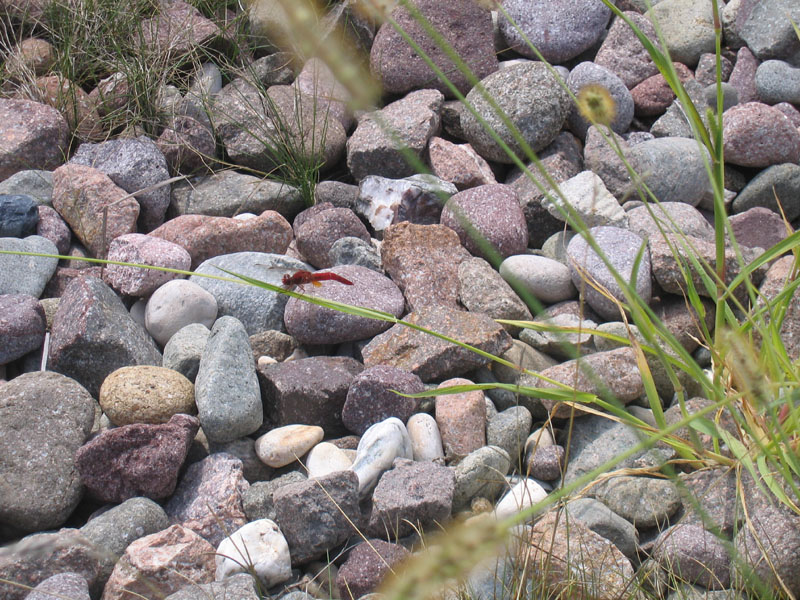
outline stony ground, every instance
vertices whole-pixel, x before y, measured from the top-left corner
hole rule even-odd
[[[516,153],[523,146],[403,8],[392,13],[475,107],[482,124],[389,25],[378,26],[358,12],[358,0],[331,4],[325,26],[347,25],[385,93],[375,112],[350,110],[348,91],[318,59],[292,69],[288,54],[255,52],[238,78],[210,61],[198,69],[188,90],[165,86],[160,96],[163,121],[155,137],[107,126],[130,100],[124,77],[112,73],[85,91],[52,70],[47,37],[26,37],[5,57],[8,73],[35,73],[34,86],[7,85],[0,101],[0,250],[97,257],[195,272],[190,275],[28,256],[0,255],[0,542],[0,579],[36,588],[0,584],[2,598],[131,598],[257,598],[256,585],[274,595],[357,598],[374,591],[390,567],[418,548],[418,533],[482,512],[511,516],[640,442],[635,431],[608,418],[576,412],[566,459],[567,406],[502,390],[472,391],[420,400],[395,395],[476,382],[556,387],[404,326],[337,312],[285,295],[220,279],[221,269],[280,285],[282,276],[305,270],[341,278],[298,288],[303,294],[375,309],[429,328],[591,394],[605,387],[638,418],[653,423],[633,350],[585,333],[560,336],[498,323],[494,319],[532,319],[628,336],[617,305],[623,294],[595,250],[566,226],[558,203],[569,202],[617,270],[629,279],[643,243],[635,289],[702,366],[710,357],[699,344],[698,316],[686,309],[679,265],[656,219],[642,204],[624,166],[603,137],[579,114],[558,78],[576,95],[590,83],[604,87],[615,101],[614,133],[628,160],[660,201],[660,226],[689,236],[699,256],[715,263],[712,193],[701,152],[672,93],[632,31],[597,0],[505,0],[502,7],[521,29],[470,0],[417,0],[417,6],[466,62],[561,188],[563,199],[546,196],[508,157],[485,123]],[[470,573],[473,598],[507,597],[500,584],[526,579],[517,558],[571,565],[591,598],[623,598],[636,572],[648,572],[653,596],[678,597],[658,583],[665,569],[680,573],[683,597],[745,598],[730,549],[768,585],[800,595],[800,517],[770,502],[745,476],[748,529],[733,474],[715,469],[681,473],[679,481],[629,474],[612,477],[569,504],[559,519],[550,511],[527,529],[514,553]],[[788,0],[732,1],[722,10],[726,197],[732,228],[747,262],[782,239],[800,214],[800,44],[786,15],[800,23],[800,5]],[[656,18],[692,102],[704,113],[715,77],[713,15],[709,0],[663,0],[647,13],[639,0],[620,0],[619,7],[652,38]],[[142,24],[146,44],[182,59],[229,37],[225,25],[180,0],[164,0],[159,13]],[[252,173],[273,171],[282,161],[266,145],[278,132],[295,157],[322,162],[322,178],[307,209],[300,188]],[[272,2],[264,0],[242,16],[255,39],[276,38],[281,25]],[[765,297],[778,295],[795,264],[789,255],[752,274]],[[782,333],[791,357],[800,357],[800,305],[793,299]],[[681,419],[671,381],[653,364],[652,371],[670,423]],[[46,19],[39,2],[0,2],[13,22]],[[673,451],[661,446],[628,457],[618,467],[658,467]],[[567,574],[553,566],[536,589],[560,590]],[[572,358],[577,347],[597,377],[587,377]],[[433,173],[423,176],[398,148],[400,144]],[[244,546],[257,579],[240,573]],[[556,69],[535,60],[520,31]],[[686,406],[700,411],[709,401],[695,396]],[[733,253],[727,260],[729,281],[738,273]],[[601,283],[608,295],[584,284],[587,277]]]

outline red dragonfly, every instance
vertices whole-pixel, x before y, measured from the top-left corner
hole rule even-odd
[[[347,285],[354,285],[352,282],[337,274],[332,272],[320,273],[315,273],[305,270],[299,270],[292,274],[285,274],[282,279],[282,284],[287,287],[300,286],[310,283],[316,287],[320,287],[322,281],[335,281]]]

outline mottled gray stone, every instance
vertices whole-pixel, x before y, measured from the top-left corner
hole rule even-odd
[[[571,106],[570,99],[546,66],[538,62],[523,62],[497,71],[481,81],[483,87],[518,130],[534,152],[541,150],[554,140],[563,126]],[[487,159],[507,163],[513,162],[488,133],[486,129],[471,113],[463,115],[461,123],[465,137],[480,155]],[[476,87],[467,96],[467,100],[485,121],[518,156],[523,156],[522,148],[488,102],[483,97]]]
[[[0,294],[25,294],[39,298],[56,269],[58,262],[57,258],[26,256],[11,254],[0,254]],[[58,254],[58,250],[53,242],[37,235],[28,237],[24,239],[12,238],[0,238],[0,250],[14,252],[24,252],[50,254]]]
[[[570,516],[581,521],[594,532],[613,542],[624,555],[631,558],[636,556],[638,534],[634,525],[613,511],[602,502],[593,498],[583,497],[569,502],[566,507]]]
[[[599,85],[606,89],[615,103],[615,115],[609,126],[617,133],[623,133],[628,130],[634,115],[634,100],[622,79],[616,74],[605,67],[593,62],[583,62],[572,69],[566,81],[570,90],[577,95],[584,86],[591,85]],[[577,107],[573,104],[567,121],[570,129],[579,138],[584,139],[591,123],[581,115]]]
[[[195,395],[199,418],[205,434],[210,441],[221,443],[231,441],[254,432],[261,426],[263,416],[260,392],[248,336],[241,322],[234,318],[225,316],[218,319],[214,325],[202,355],[195,383]]]
[[[493,501],[507,486],[505,477],[512,465],[511,459],[506,451],[496,446],[485,446],[472,452],[462,459],[455,467],[455,487],[453,497],[453,511],[459,511],[469,507],[473,498],[480,497]]]

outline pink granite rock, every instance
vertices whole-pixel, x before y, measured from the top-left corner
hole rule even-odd
[[[389,227],[385,230],[382,251],[383,266],[387,273],[403,292],[411,310],[417,310],[422,307],[432,305],[442,305],[456,308],[458,304],[458,266],[462,261],[470,258],[469,253],[463,248],[457,235],[448,227],[441,225],[416,225],[404,222]]]
[[[177,482],[178,474],[200,425],[196,417],[181,414],[173,416],[168,423],[159,425],[141,424],[126,425],[102,432],[77,450],[76,462],[83,484],[92,497],[106,503],[119,503],[133,497],[142,496],[153,499],[166,498],[172,494]]]
[[[765,167],[775,164],[800,162],[800,133],[787,116],[773,107],[757,102],[749,102],[735,106],[723,113],[723,135],[725,159],[732,164],[747,167]]]
[[[300,214],[295,220],[294,232],[298,251],[302,254],[306,261],[319,269],[328,268],[333,266],[328,252],[336,241],[345,237],[356,237],[368,243],[370,242],[370,236],[365,226],[355,213],[350,208],[338,208],[328,204],[317,204]]]
[[[57,212],[52,207],[45,205],[38,205],[39,220],[37,226],[36,235],[42,236],[54,243],[60,254],[65,255],[69,250],[72,234],[69,227]]]
[[[615,18],[612,23],[604,40],[594,59],[595,63],[611,71],[618,76],[629,89],[633,89],[637,84],[658,73],[658,69],[646,50],[632,30],[623,19]],[[645,17],[639,13],[626,11],[624,14],[651,39],[656,39],[656,33],[651,22]]]
[[[407,35],[417,43],[436,66],[444,72],[456,88],[466,95],[472,85],[465,75],[453,63],[442,48],[426,31],[418,17],[413,16],[407,8],[401,7],[393,12],[392,17],[398,24],[384,23],[376,34],[371,50],[370,65],[372,73],[382,83],[385,93],[402,94],[414,89],[437,89],[448,97],[455,97],[445,83],[441,81],[420,54],[409,45],[403,35]],[[435,0],[417,0],[414,5],[424,18],[452,48],[479,80],[498,69],[493,38],[492,17],[489,11],[473,0],[450,0],[446,3]]]
[[[111,241],[123,234],[135,232],[140,208],[136,200],[119,187],[106,175],[94,168],[77,164],[67,164],[56,169],[53,174],[53,207],[70,226],[75,234],[94,257],[104,257]]]
[[[215,256],[243,251],[250,251],[283,254],[287,249],[292,238],[292,230],[287,220],[277,212],[268,210],[254,218],[240,219],[199,215],[183,215],[169,221],[149,234],[164,239],[179,245],[186,249],[192,257],[192,270],[207,259]]]
[[[410,552],[402,546],[377,539],[370,539],[355,546],[349,553],[347,559],[339,569],[336,582],[341,598],[358,598],[375,591],[385,576],[389,574],[393,566],[409,556]]]
[[[93,99],[78,85],[61,75],[47,75],[36,79],[34,83],[34,93],[43,103],[53,107],[63,115],[74,135],[83,140],[92,140],[101,139],[104,134],[100,116],[96,109]]]
[[[69,126],[63,116],[56,110],[44,104],[27,100],[18,100],[0,99],[0,180],[6,179],[19,171],[31,169],[51,170],[63,163],[68,153]]]
[[[208,128],[190,116],[178,115],[170,122],[170,126],[165,128],[156,141],[157,146],[166,160],[172,174],[182,173],[186,174],[209,171],[216,162],[216,143],[213,135]]]
[[[23,356],[41,346],[45,340],[46,325],[44,309],[35,297],[24,294],[2,294],[0,298],[0,364],[5,364]]]
[[[486,425],[486,407],[484,393],[478,389],[477,391],[438,396],[436,398],[435,418],[438,425],[446,455],[450,457],[462,457],[486,445],[485,429]],[[454,378],[445,381],[438,385],[438,389],[462,385],[468,385],[474,383],[468,379]]]
[[[214,581],[215,569],[215,547],[192,531],[179,525],[174,525],[162,531],[142,537],[131,543],[115,566],[103,592],[102,600],[127,600],[133,597],[164,597],[185,587]]]
[[[243,510],[242,497],[250,486],[243,476],[241,460],[227,453],[216,453],[190,466],[181,480],[175,492],[165,506],[165,510],[172,523],[178,523],[195,532],[216,547],[229,534],[245,524],[247,520]]]
[[[433,174],[446,181],[453,183],[459,191],[482,185],[497,183],[494,174],[486,161],[474,150],[470,144],[455,144],[439,137],[432,137],[428,145],[428,158]]]
[[[512,187],[504,184],[492,184],[472,188],[456,194],[450,198],[444,207],[441,218],[441,224],[454,230],[458,235],[461,242],[471,254],[489,259],[499,255],[502,259],[512,255],[525,253],[528,242],[528,231],[526,221],[516,193]]]
[[[182,270],[188,270],[191,264],[191,258],[188,252],[179,245],[160,238],[136,233],[119,236],[111,242],[108,252],[109,260]],[[118,265],[108,265],[104,272],[105,281],[119,292],[131,296],[147,297],[166,282],[182,276],[178,274],[159,270]]]

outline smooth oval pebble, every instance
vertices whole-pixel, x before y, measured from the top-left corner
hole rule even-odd
[[[394,417],[385,420],[375,424],[365,431],[358,444],[356,457],[351,467],[357,476],[359,484],[358,488],[360,497],[364,497],[375,487],[381,474],[386,470],[390,469],[395,458],[402,458],[413,459],[413,452],[409,435],[403,422]]]
[[[163,285],[154,292],[147,303],[145,310],[145,325],[148,331],[157,342],[162,345],[166,344],[172,335],[182,328],[192,323],[199,323],[211,329],[217,316],[217,302],[213,295],[195,283],[185,280],[172,280]]]
[[[749,102],[732,107],[723,114],[723,148],[726,162],[745,167],[765,167],[776,164],[800,162],[800,132],[780,110],[762,103]]]
[[[431,461],[444,458],[444,454],[441,437],[438,427],[434,418],[430,415],[426,413],[417,413],[410,418],[406,425],[411,441],[414,461]]]
[[[534,480],[525,478],[520,481],[509,490],[500,500],[496,505],[494,513],[498,519],[506,518],[523,511],[538,503],[546,497],[547,493],[541,485]],[[528,520],[534,519],[535,514],[530,514]]]
[[[352,466],[353,460],[346,450],[340,448],[329,442],[322,442],[315,445],[308,453],[305,463],[307,474],[309,479],[322,477],[331,473],[348,469]]]
[[[270,519],[259,519],[246,524],[221,541],[217,548],[215,557],[216,567],[215,580],[220,581],[236,573],[250,573],[256,576],[265,589],[270,588],[290,579],[292,575],[290,554],[288,544],[278,525]]]
[[[174,414],[188,414],[193,415],[197,413],[192,382],[178,372],[164,367],[142,365],[123,367],[111,373],[102,383],[99,394],[99,403],[105,414],[114,425],[119,426],[136,423],[155,424],[167,423]]]
[[[294,424],[273,429],[258,438],[255,444],[255,450],[260,460],[269,466],[276,468],[285,466],[300,458],[323,439],[324,432],[322,427],[302,424]]]
[[[541,256],[522,254],[509,257],[502,262],[499,268],[500,275],[510,283],[519,285],[545,304],[551,304],[573,298],[578,294],[571,278],[569,268],[565,265],[555,260]]]

